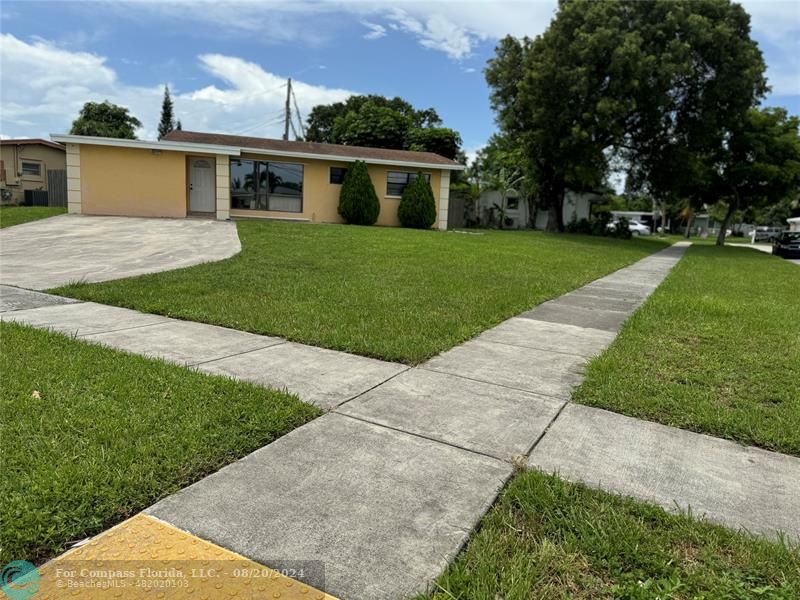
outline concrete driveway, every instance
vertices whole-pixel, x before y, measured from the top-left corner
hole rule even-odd
[[[64,215],[7,228],[0,230],[0,283],[29,289],[42,290],[77,281],[97,282],[180,268],[228,258],[241,250],[235,223],[196,219],[158,219],[119,217],[99,217],[80,215]]]

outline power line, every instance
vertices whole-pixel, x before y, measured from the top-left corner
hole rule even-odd
[[[284,116],[283,111],[274,114],[273,116],[266,120],[239,130],[235,133],[240,134],[248,132],[275,124],[276,124],[283,120]]]

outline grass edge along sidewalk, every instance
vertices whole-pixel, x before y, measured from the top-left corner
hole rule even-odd
[[[800,295],[800,275],[796,265],[749,249],[693,245],[667,278],[630,319],[610,347],[588,365],[584,382],[573,394],[574,401],[627,415],[728,439],[800,457],[800,394],[796,383],[800,380],[800,321],[796,312]]]
[[[59,334],[6,322],[1,323],[0,371],[3,377],[0,410],[9,417],[0,422],[2,481],[0,485],[1,563],[22,558],[37,563],[63,550],[70,543],[99,532],[210,473],[264,445],[319,415],[321,411],[289,394],[217,376],[211,376],[162,361],[108,349]]]
[[[291,341],[413,365],[467,340],[485,330],[540,303],[635,262],[670,244],[661,242],[518,231],[442,232],[391,228],[239,221],[237,225],[242,245],[241,253],[227,260],[172,271],[95,284],[76,284],[50,290],[56,294],[283,338]]]
[[[532,598],[748,598],[796,599],[800,593],[800,554],[799,549],[682,515],[671,514],[656,506],[574,484],[531,469],[515,476],[483,519],[467,545],[433,585],[430,594],[419,596],[417,600],[451,600],[455,598],[502,598],[506,600],[525,600]]]

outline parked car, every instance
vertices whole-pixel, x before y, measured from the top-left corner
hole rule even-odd
[[[628,225],[629,229],[634,236],[643,235],[651,235],[651,230],[649,226],[645,225],[639,221],[633,220],[629,220]],[[614,220],[616,221],[609,222],[607,226],[608,230],[615,230],[619,222],[618,220]]]
[[[761,241],[769,242],[781,235],[782,231],[781,227],[776,227],[758,226],[751,234],[751,238],[753,243]]]
[[[800,258],[800,231],[783,231],[778,237],[773,240],[772,255],[788,258]]]

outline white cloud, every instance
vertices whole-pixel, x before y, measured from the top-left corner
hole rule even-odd
[[[83,52],[71,52],[39,38],[29,43],[8,34],[0,36],[0,66],[4,83],[0,92],[0,130],[3,135],[46,137],[49,133],[66,132],[85,101],[107,100],[126,107],[144,123],[138,137],[154,139],[160,111],[163,84],[151,86],[133,86],[119,80],[115,71],[107,65],[105,57]],[[175,103],[176,116],[186,129],[248,134],[257,136],[276,137],[282,133],[282,126],[276,118],[282,110],[285,99],[285,77],[267,71],[259,65],[236,57],[214,54],[198,56],[200,66],[221,83],[194,90],[179,90],[170,85]],[[292,81],[301,113],[306,117],[313,105],[343,100],[354,92],[315,85],[301,81]]]
[[[363,38],[369,40],[376,40],[386,36],[387,35],[385,27],[379,24],[370,22],[362,19],[361,24],[369,30],[367,33],[363,35]]]
[[[753,35],[756,39],[762,40],[762,50],[768,58],[767,76],[773,95],[783,96],[790,95],[800,95],[800,4],[793,0],[744,0],[742,4],[751,16],[751,24]]]
[[[415,18],[402,9],[396,8],[387,16],[398,29],[413,34],[419,39],[419,43],[424,47],[441,51],[454,59],[463,59],[471,54],[474,42],[484,36],[469,31],[453,22],[440,14],[433,14],[422,21]]]

